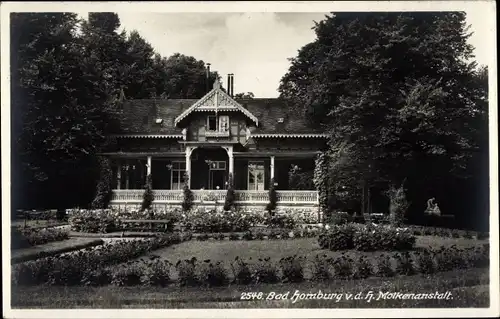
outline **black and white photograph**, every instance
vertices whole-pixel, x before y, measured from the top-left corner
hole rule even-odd
[[[149,2],[27,3],[3,2],[1,6],[2,148],[3,318],[96,318],[169,317],[196,318],[395,317],[498,316],[498,157],[496,36],[495,5],[494,1],[294,2]]]

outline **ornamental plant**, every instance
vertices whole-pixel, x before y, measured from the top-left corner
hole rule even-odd
[[[112,178],[112,173],[111,164],[109,159],[105,157],[99,157],[98,159],[100,170],[100,178],[96,188],[96,194],[90,206],[95,209],[100,208],[100,209],[107,208],[111,199],[112,193],[112,188],[111,184]]]
[[[193,206],[194,202],[194,196],[190,188],[189,187],[189,177],[187,173],[187,171],[184,175],[184,180],[185,182],[183,188],[183,197],[182,208],[184,212],[186,212],[190,211]]]
[[[282,274],[282,280],[285,282],[300,282],[304,280],[304,264],[305,258],[295,255],[293,256],[285,257],[280,259],[278,263]]]
[[[270,214],[276,209],[277,205],[277,201],[278,201],[276,189],[274,183],[275,185],[275,179],[271,177],[268,194],[269,196],[269,203],[267,204],[266,209]]]
[[[234,262],[231,263],[231,267],[233,274],[233,282],[237,284],[249,284],[251,283],[253,279],[249,264],[237,256],[234,261]]]
[[[228,182],[228,186],[224,205],[223,209],[226,211],[230,211],[234,209],[235,194],[233,182],[233,177],[232,173],[229,173]]]
[[[149,210],[151,206],[154,199],[153,191],[152,186],[152,177],[150,173],[146,178],[146,182],[144,187],[145,189],[143,196],[143,199],[141,207],[141,211]]]

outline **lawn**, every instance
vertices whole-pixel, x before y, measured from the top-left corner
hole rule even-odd
[[[64,253],[78,250],[86,248],[100,245],[104,243],[102,239],[88,238],[71,238],[66,240],[47,243],[48,244],[39,245],[27,248],[11,250],[11,257],[12,263],[17,263],[31,260],[36,259],[43,257],[55,256]]]
[[[164,288],[144,287],[56,287],[52,286],[20,287],[12,287],[12,308],[180,308],[274,308],[278,307],[319,308],[404,307],[489,307],[489,273],[487,269],[468,269],[467,271],[457,270],[431,275],[400,276],[389,279],[373,277],[361,280],[335,280],[331,281],[275,284],[261,284],[257,286],[248,285],[244,286],[234,285],[218,288],[205,288],[201,287],[187,288],[168,286]],[[438,299],[410,300],[374,299],[369,303],[365,300],[348,300],[344,298],[327,300],[293,300],[292,296],[297,290],[301,293],[314,293],[318,292],[343,294],[348,293],[356,294],[360,292],[364,295],[369,291],[373,291],[376,297],[380,291],[389,292],[430,293],[451,291],[450,300]],[[269,292],[284,293],[290,291],[290,297],[286,300],[265,300]],[[241,300],[242,292],[262,292],[264,297],[260,300]]]
[[[15,220],[11,221],[11,226],[14,227],[19,227],[38,228],[43,228],[61,226],[68,225],[68,223],[64,221],[60,221],[55,219],[53,220]]]
[[[243,240],[235,241],[217,241],[213,240],[205,241],[189,241],[152,252],[151,254],[165,258],[171,262],[175,262],[180,259],[195,257],[199,260],[206,260],[230,262],[237,257],[251,258],[255,259],[260,258],[270,257],[274,260],[278,260],[281,258],[296,255],[305,256],[309,259],[319,254],[326,254],[330,256],[337,256],[343,252],[340,252],[321,249],[318,244],[317,238],[298,238],[291,240],[257,240],[247,241]],[[473,240],[460,238],[446,238],[434,236],[417,236],[416,249],[429,247],[438,248],[442,246],[447,246],[468,247],[488,241]],[[363,255],[366,256],[378,256],[383,252],[360,252],[352,250],[348,252],[353,256]]]

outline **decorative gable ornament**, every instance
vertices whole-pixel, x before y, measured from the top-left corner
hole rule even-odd
[[[250,112],[232,98],[226,93],[222,91],[220,82],[216,80],[211,91],[186,110],[174,120],[174,124],[176,125],[190,114],[193,112],[210,112],[229,111],[242,112],[246,116],[258,126],[258,119]]]

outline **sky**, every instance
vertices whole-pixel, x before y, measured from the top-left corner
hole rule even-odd
[[[163,56],[169,56],[178,52],[212,64],[211,69],[218,71],[224,81],[223,85],[226,86],[228,72],[234,74],[234,92],[253,92],[256,97],[277,97],[280,79],[287,71],[290,65],[289,58],[296,56],[299,49],[316,38],[313,29],[314,21],[321,21],[327,13],[303,12],[272,12],[262,13],[258,12],[238,13],[211,12],[207,13],[149,13],[128,11],[118,13],[123,29],[129,31],[136,30]],[[488,27],[482,22],[484,12],[480,10],[467,12],[467,22],[474,33],[469,41],[475,48],[476,60],[481,64],[487,64],[490,52],[487,44],[481,37]]]

